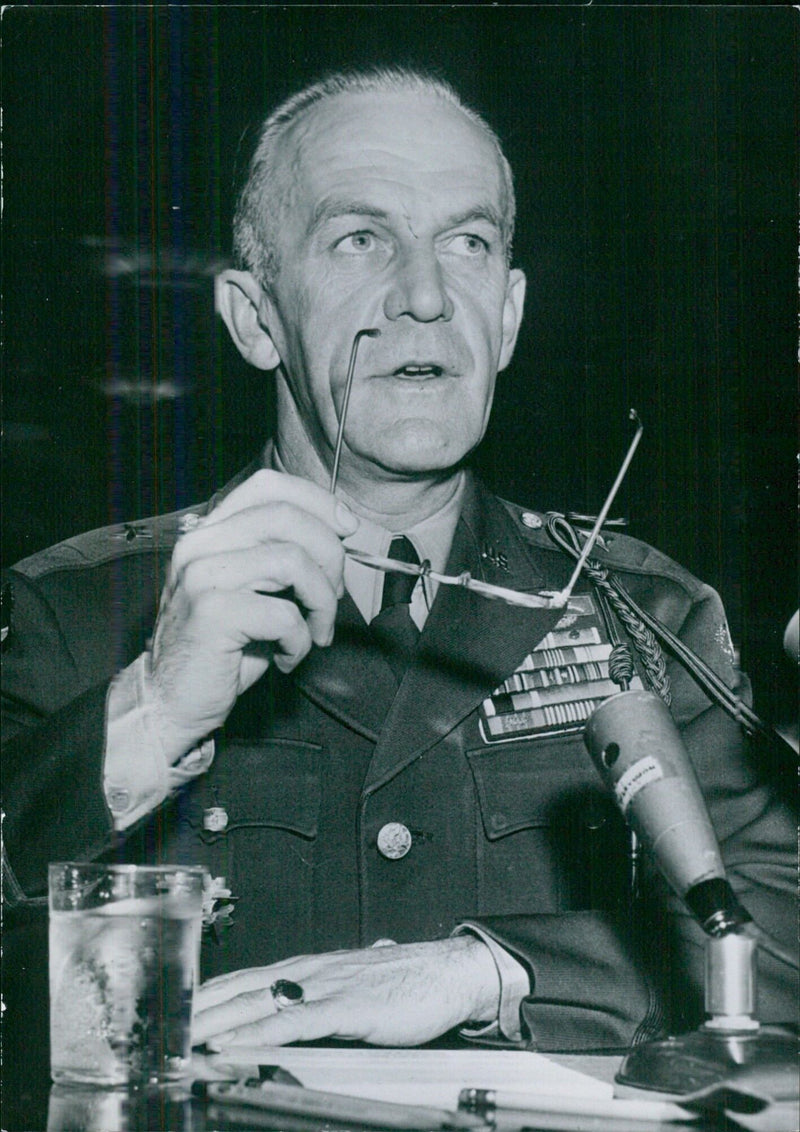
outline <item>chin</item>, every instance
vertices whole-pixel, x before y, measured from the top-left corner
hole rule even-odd
[[[427,436],[404,437],[403,441],[385,445],[371,454],[372,461],[388,471],[401,475],[420,475],[440,473],[458,465],[478,441],[470,442],[440,435],[430,436],[430,429]]]

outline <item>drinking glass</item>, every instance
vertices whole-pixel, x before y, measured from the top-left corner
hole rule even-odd
[[[69,862],[49,865],[49,951],[51,1074],[55,1082],[96,1084],[102,1086],[179,1081],[187,1076],[190,1063],[190,1031],[193,990],[198,969],[204,871],[201,867],[112,865]]]

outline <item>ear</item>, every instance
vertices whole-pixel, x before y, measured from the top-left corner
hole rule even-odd
[[[498,370],[503,370],[509,363],[513,354],[523,313],[526,288],[526,279],[524,273],[519,269],[512,269],[509,274],[502,318],[502,343]]]
[[[273,370],[280,364],[280,357],[266,324],[265,318],[268,310],[268,303],[260,285],[250,272],[228,269],[217,276],[215,282],[215,294],[216,308],[223,319],[233,341],[246,361],[261,370]]]

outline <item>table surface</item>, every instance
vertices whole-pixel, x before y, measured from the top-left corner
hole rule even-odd
[[[322,1127],[318,1121],[290,1121],[273,1115],[260,1125],[251,1110],[244,1124],[212,1109],[212,1105],[199,1100],[174,1100],[164,1093],[133,1105],[126,1098],[93,1094],[65,1098],[51,1088],[49,1072],[49,1032],[46,935],[32,930],[28,933],[24,922],[18,926],[15,940],[18,959],[12,970],[8,963],[8,934],[4,931],[3,993],[7,1007],[2,1030],[2,1063],[0,1075],[0,1128],[5,1132],[233,1132],[260,1127],[280,1132],[316,1132]],[[612,1079],[620,1060],[616,1057],[587,1057],[575,1055],[556,1059],[607,1082]],[[585,1124],[579,1132],[601,1132],[601,1126]],[[331,1132],[338,1126],[326,1121],[324,1127]],[[518,1123],[504,1125],[509,1129],[522,1126]],[[641,1132],[628,1126],[623,1132]],[[102,1115],[102,1104],[107,1105],[107,1115]],[[605,1123],[602,1132],[613,1132]],[[349,1132],[358,1132],[351,1124]]]
[[[340,1132],[361,1132],[360,1127],[351,1123],[343,1126],[328,1119],[287,1117],[250,1110],[225,1109],[181,1091],[159,1090],[144,1096],[126,1096],[123,1092],[74,1089],[52,1087],[47,1077],[29,1081],[29,1086],[11,1096],[4,1088],[2,1132],[255,1132],[258,1128],[275,1132]],[[505,1114],[496,1118],[491,1132],[518,1132],[522,1130],[547,1129],[553,1132],[654,1132],[668,1125],[644,1127],[627,1122],[614,1122],[592,1118],[523,1118],[516,1114]],[[612,1081],[621,1058],[578,1055],[558,1055],[553,1060],[604,1081]],[[699,1131],[704,1125],[694,1123],[690,1127]]]

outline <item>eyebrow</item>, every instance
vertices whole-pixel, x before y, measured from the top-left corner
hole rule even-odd
[[[329,220],[349,215],[357,215],[379,220],[388,220],[388,212],[366,202],[348,198],[327,198],[318,203],[313,212],[308,227],[308,234],[312,235],[324,224]]]
[[[448,228],[461,226],[475,221],[482,220],[493,226],[500,232],[504,231],[504,223],[501,213],[491,205],[485,204],[470,209],[449,219],[447,224]]]
[[[389,221],[390,215],[387,211],[367,202],[351,198],[328,198],[318,203],[313,212],[308,227],[308,234],[312,235],[329,220],[351,215],[362,216],[381,221]],[[481,204],[446,219],[443,229],[459,227],[470,222],[483,221],[493,226],[502,234],[505,230],[503,218],[500,212],[490,204]]]

